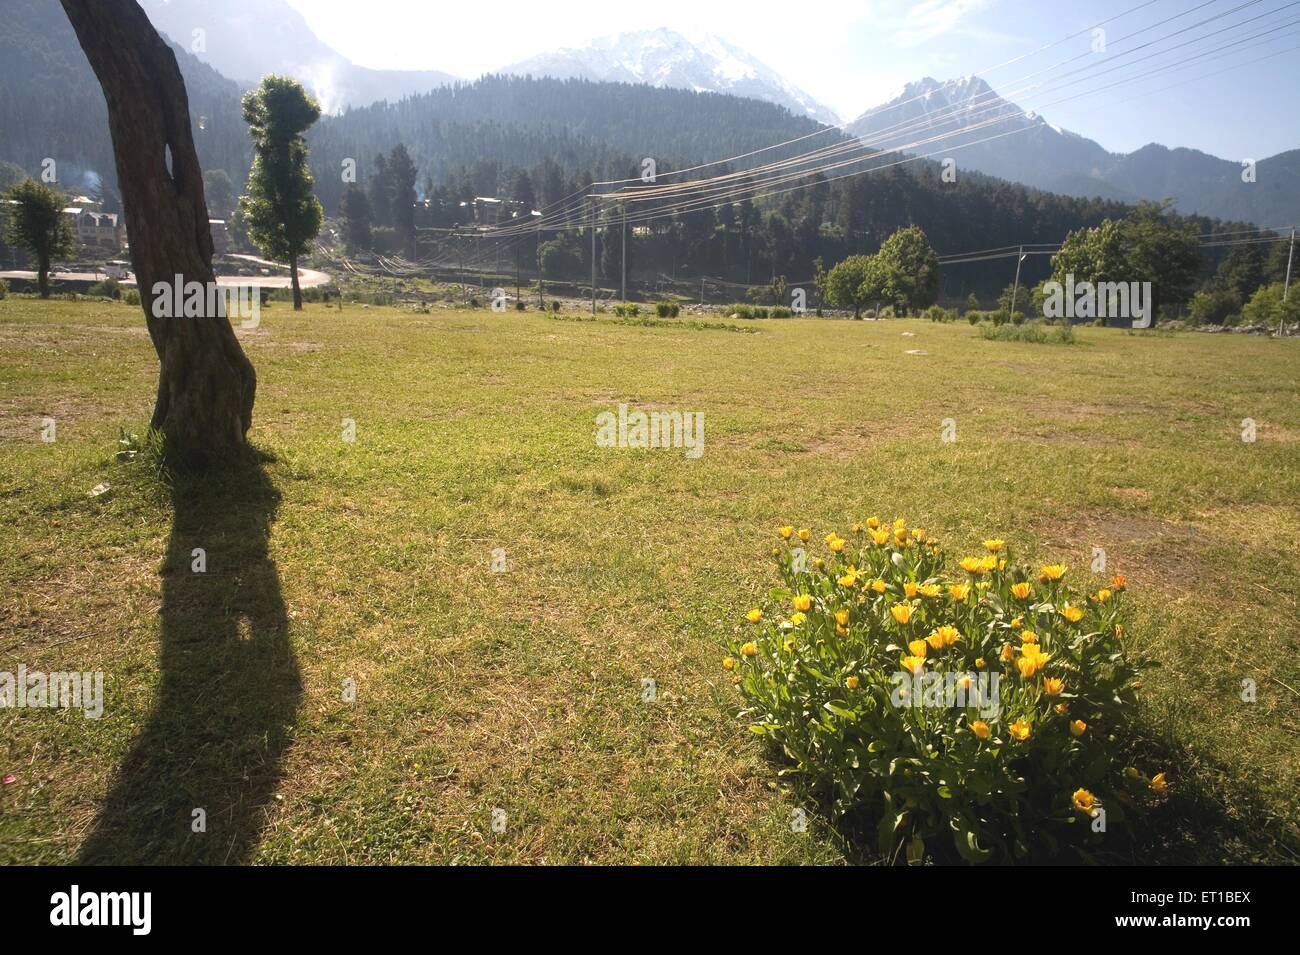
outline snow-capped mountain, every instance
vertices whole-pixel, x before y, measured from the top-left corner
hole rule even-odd
[[[875,147],[956,160],[957,170],[970,169],[1061,194],[1128,201],[1172,198],[1178,211],[1255,222],[1292,222],[1300,211],[1300,149],[1258,161],[1256,182],[1242,182],[1240,163],[1189,149],[1150,144],[1131,153],[1112,153],[1093,140],[1056,126],[999,96],[987,83],[975,75],[943,82],[928,77],[907,85],[899,97],[868,111],[848,126],[847,131]]]
[[[1099,179],[1116,158],[1096,142],[1061,129],[1002,98],[977,75],[941,82],[930,77],[908,84],[897,98],[864,114],[848,126],[848,132],[882,148],[928,154],[939,160],[951,155],[959,168],[965,168],[1059,192],[1063,181],[1072,180],[1095,186],[1094,195],[1111,195],[1111,189]]]
[[[775,70],[721,38],[707,33],[692,37],[662,28],[622,33],[593,40],[588,46],[541,54],[499,69],[499,73],[637,83],[743,96],[782,105],[796,115],[833,125],[841,122],[833,111],[781,77]]]

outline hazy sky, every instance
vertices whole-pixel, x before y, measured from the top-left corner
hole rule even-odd
[[[1038,109],[1049,122],[1091,137],[1109,149],[1126,152],[1152,141],[1197,148],[1229,159],[1260,158],[1300,146],[1300,3],[1289,0],[920,0],[654,0],[647,2],[496,0],[490,3],[431,3],[414,0],[290,0],[323,40],[360,65],[384,68],[434,68],[469,78],[546,50],[583,44],[594,36],[662,26],[685,33],[712,32],[747,50],[847,119],[896,95],[905,83],[929,74],[940,80],[977,72],[1002,93],[1025,107]],[[1105,27],[1105,51],[1093,53],[1092,25],[1123,13]],[[1140,50],[1136,47],[1220,14],[1221,18]],[[1081,30],[1083,34],[1044,51],[1039,49]],[[1128,80],[1091,96],[1078,94]],[[1088,71],[1061,79],[1063,73],[1083,67]]]

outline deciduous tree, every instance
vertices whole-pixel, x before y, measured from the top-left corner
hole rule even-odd
[[[53,258],[66,255],[73,250],[75,243],[73,232],[63,211],[67,203],[65,195],[29,178],[11,187],[3,196],[8,202],[3,210],[6,241],[15,246],[27,249],[36,259],[40,298],[49,298],[48,276]]]

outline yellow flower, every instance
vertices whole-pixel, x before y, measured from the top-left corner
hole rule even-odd
[[[975,659],[974,664],[977,669],[984,669],[986,665],[986,662],[984,658],[980,657]]]
[[[1081,737],[1087,729],[1087,725],[1083,720],[1075,719],[1070,725],[1070,732],[1075,737]]]
[[[908,581],[904,583],[904,594],[908,599],[915,597],[919,586],[913,581]]]
[[[755,656],[758,651],[757,644],[751,641],[744,644],[741,648],[742,655],[749,657]]]
[[[983,546],[989,551],[995,553],[1001,551],[1005,546],[1005,541],[1001,539],[991,539],[983,541]]]
[[[936,584],[930,583],[919,586],[917,590],[923,597],[930,598],[938,597],[941,593],[941,587]]]
[[[846,610],[840,610],[835,613],[835,618],[838,624],[842,626],[846,626],[849,620],[849,612]]]
[[[1010,662],[1014,657],[1014,649],[1010,643],[1005,643],[1000,652],[1000,659],[1004,662]]]
[[[1016,617],[1011,620],[1010,624],[1011,628],[1016,630],[1020,629],[1023,625],[1023,621],[1021,617]]]
[[[926,540],[928,535],[926,530],[922,528],[917,528],[912,531],[913,539],[922,543]]]
[[[1111,580],[1111,583],[1114,589],[1119,590],[1125,590],[1126,578],[1124,575],[1114,575]]]
[[[1061,678],[1048,677],[1043,678],[1043,692],[1048,696],[1058,696],[1063,690],[1064,686],[1064,682]]]
[[[790,618],[790,623],[795,626],[801,626],[807,619],[805,614],[801,612],[794,612]]]
[[[1071,605],[1067,602],[1060,608],[1059,613],[1072,623],[1076,623],[1083,618],[1084,612],[1082,608]]]
[[[1040,570],[1040,574],[1039,579],[1045,581],[1058,581],[1063,578],[1067,570],[1066,566],[1062,564],[1044,565]]]
[[[811,533],[809,529],[805,528],[798,531],[798,536],[801,541],[806,542],[810,539]]]
[[[1062,702],[1057,704],[1054,708],[1057,714],[1063,716],[1068,713],[1068,705]]]
[[[888,541],[890,537],[890,532],[886,529],[871,529],[870,534],[875,544],[879,546],[884,546]]]
[[[723,659],[722,664],[723,668],[729,671],[734,669],[736,665],[736,661],[732,657],[728,656]]]
[[[908,649],[911,655],[915,657],[922,658],[926,657],[927,647],[927,643],[923,638],[909,642]]]
[[[955,627],[948,625],[937,628],[932,636],[939,639],[939,646],[946,647],[951,646],[957,642],[960,637],[959,631]]]
[[[923,657],[913,656],[904,656],[901,662],[904,669],[911,673],[916,674],[920,672],[923,668],[925,661]]]
[[[974,682],[972,676],[968,673],[960,675],[957,681],[957,686],[964,690],[969,690],[972,686]]]
[[[763,616],[763,611],[758,608],[753,608],[746,615],[747,620],[752,623],[756,623],[762,620]]]
[[[1168,785],[1165,772],[1161,772],[1152,777],[1149,784],[1150,788],[1157,793],[1163,793],[1167,791]]]
[[[877,578],[871,582],[871,586],[872,590],[879,594],[883,594],[887,588],[887,584],[883,579]]]
[[[778,528],[778,533],[781,538],[789,540],[793,534],[794,528],[788,525]]]
[[[833,552],[838,553],[842,552],[845,548],[846,542],[843,538],[836,536],[834,539],[828,542],[828,546]]]
[[[1027,582],[1017,582],[1010,587],[1012,596],[1019,600],[1024,600],[1029,598],[1032,593],[1032,586]]]
[[[902,531],[906,526],[905,520],[901,517],[894,520],[893,527],[895,533]]]
[[[952,585],[949,586],[949,591],[954,600],[964,601],[967,597],[970,591],[970,586],[967,582],[962,584]]]
[[[990,738],[991,734],[991,730],[988,724],[982,720],[976,720],[970,727],[972,732],[981,740],[986,740]]]
[[[960,565],[963,569],[969,573],[974,574],[980,573],[983,562],[983,558],[967,556],[961,560]]]
[[[913,607],[909,604],[895,604],[890,607],[890,613],[896,621],[901,624],[905,624],[909,622],[913,614]]]
[[[787,652],[792,652],[795,647],[795,642],[792,640],[787,640],[783,645],[783,649]]]
[[[812,601],[811,595],[805,594],[799,594],[793,598],[792,603],[795,610],[802,611],[806,611],[810,609]]]
[[[1016,661],[1016,665],[1022,678],[1028,679],[1035,675],[1042,667],[1042,662],[1040,657],[1032,655],[1025,655]]]
[[[869,528],[874,530],[880,526],[880,522],[879,517],[873,516],[867,519],[866,526]]]
[[[1009,727],[1009,731],[1013,738],[1019,741],[1023,741],[1029,737],[1031,729],[1030,724],[1022,719],[1018,719]]]
[[[1101,587],[1094,596],[1095,601],[1099,603],[1104,603],[1112,596],[1112,592],[1108,589]]]
[[[1020,638],[1023,644],[1037,644],[1038,640],[1037,634],[1033,631],[1026,630],[1020,633]]]
[[[1081,788],[1076,790],[1072,797],[1073,805],[1082,812],[1089,813],[1097,805],[1098,801],[1094,795],[1086,789]]]
[[[847,689],[856,689],[859,685],[859,677],[855,675],[847,677],[846,682]]]

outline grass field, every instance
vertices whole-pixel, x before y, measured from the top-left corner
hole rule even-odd
[[[1117,858],[1142,862],[1300,860],[1300,639],[1295,626],[1300,588],[1300,341],[1080,328],[1076,345],[991,342],[966,324],[790,320],[651,327],[520,313],[272,306],[242,339],[260,375],[252,440],[269,458],[260,472],[160,482],[147,455],[116,461],[119,431],[145,431],[158,370],[138,307],[9,297],[0,303],[0,670],[104,671],[107,703],[101,720],[58,709],[0,711],[0,833],[0,861],[679,863],[831,863],[871,858],[812,807],[808,832],[790,831],[799,798],[736,714],[719,644],[774,579],[769,553],[779,523],[846,532],[854,519],[903,515],[958,550],[997,534],[1026,556],[1061,559],[1086,580],[1095,547],[1105,548],[1109,572],[1126,574],[1136,614],[1129,632],[1162,663],[1145,681],[1140,744],[1167,761],[1172,795],[1136,844],[1116,845]],[[619,405],[705,413],[705,453],[597,447],[595,416]],[[194,547],[207,551],[207,574],[190,573]],[[43,417],[57,419],[57,442],[41,443]],[[1242,702],[1243,679],[1257,681],[1256,702]],[[192,832],[193,809],[206,811],[206,832]],[[492,571],[493,549],[506,551],[506,572]],[[943,419],[955,422],[956,442],[940,440]],[[343,419],[355,420],[356,442],[342,441]],[[656,681],[657,700],[643,701],[643,678]],[[1242,441],[1244,418],[1256,421],[1256,441]]]

